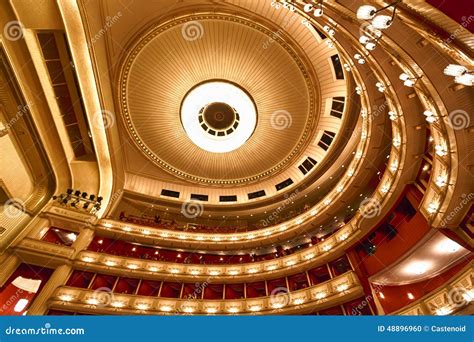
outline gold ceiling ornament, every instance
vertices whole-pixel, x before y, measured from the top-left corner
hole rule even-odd
[[[122,65],[120,76],[120,107],[127,130],[139,149],[151,160],[165,170],[187,181],[222,186],[255,182],[283,171],[295,162],[314,137],[317,124],[320,104],[317,98],[319,84],[309,62],[305,60],[304,54],[288,43],[292,39],[284,39],[266,26],[239,16],[217,13],[204,13],[178,17],[153,27],[132,46]],[[241,147],[226,153],[213,153],[200,148],[191,141],[181,123],[180,110],[185,95],[197,85],[214,80],[223,80],[237,85],[248,93],[254,101],[258,114],[258,122],[252,135]],[[283,120],[291,123],[282,128],[278,113],[289,113]],[[263,47],[269,39],[275,42],[269,50]]]

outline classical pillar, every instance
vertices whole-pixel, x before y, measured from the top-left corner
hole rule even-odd
[[[5,283],[21,263],[21,261],[19,257],[10,253],[11,252],[5,252],[0,258],[0,265],[1,263],[0,272],[0,286],[3,286]]]
[[[48,309],[47,302],[52,295],[58,287],[64,285],[69,277],[72,271],[72,267],[69,265],[61,265],[55,270],[40,292],[34,300],[32,304],[28,309],[28,315],[45,315]]]

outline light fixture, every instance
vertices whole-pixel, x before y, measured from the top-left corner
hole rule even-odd
[[[254,132],[257,122],[257,110],[252,99],[243,89],[232,83],[220,81],[210,81],[201,84],[190,90],[184,98],[182,103],[180,116],[183,127],[191,141],[199,147],[209,152],[216,153],[223,153],[232,151],[237,149],[245,143]]]
[[[360,65],[361,64],[365,64],[365,59],[358,53],[354,55],[354,57]]]
[[[430,214],[434,214],[438,211],[439,205],[438,203],[432,202],[428,205],[427,210]]]
[[[447,176],[445,175],[439,175],[441,176],[437,176],[435,182],[436,185],[441,188],[445,186],[446,186],[447,182]]]
[[[15,304],[14,309],[15,312],[21,312],[25,309],[29,302],[27,299],[21,299]]]
[[[406,73],[402,73],[399,77],[403,82],[403,84],[407,87],[414,87],[414,86],[418,80],[422,78],[422,76],[418,77],[412,77]]]
[[[442,307],[437,309],[436,309],[435,313],[437,314],[435,315],[442,316],[447,315],[451,313],[453,310],[450,308],[446,307]]]
[[[359,7],[356,14],[357,18],[363,20],[371,20],[374,27],[382,29],[388,28],[392,24],[395,17],[396,11],[398,5],[401,0],[396,0],[398,1],[393,2],[386,6],[378,10],[374,6],[368,5],[364,5]],[[391,8],[389,7],[393,7],[393,11],[391,16],[381,15],[376,14],[386,9]]]
[[[390,111],[388,112],[389,118],[391,121],[395,121],[397,119],[397,115],[394,111]]]
[[[439,144],[435,145],[435,152],[438,156],[443,157],[447,155],[447,150],[446,146],[443,145],[445,144]]]
[[[436,250],[441,253],[454,253],[460,250],[461,246],[459,244],[452,240],[448,238],[444,238],[436,247]]]
[[[444,75],[455,77],[454,81],[459,84],[465,85],[468,86],[473,86],[474,84],[474,76],[473,71],[469,71],[466,67],[459,65],[453,64],[449,64],[444,70]]]
[[[424,262],[413,262],[406,268],[406,272],[411,274],[415,274],[420,275],[426,273],[428,269],[428,263]]]
[[[382,93],[386,90],[386,87],[384,83],[380,81],[375,84],[377,88],[378,91]]]
[[[413,300],[415,298],[413,294],[411,292],[407,293],[407,295],[408,299]]]
[[[429,110],[425,110],[423,114],[426,118],[426,121],[429,123],[433,123],[437,121],[437,119],[436,114]]]

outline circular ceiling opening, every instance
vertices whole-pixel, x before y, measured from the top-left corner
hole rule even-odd
[[[181,122],[186,133],[193,143],[206,151],[216,153],[225,153],[237,149],[245,143],[251,136],[255,129],[257,122],[257,111],[253,100],[250,95],[237,85],[223,81],[209,81],[200,84],[192,89],[185,95],[181,107]]]

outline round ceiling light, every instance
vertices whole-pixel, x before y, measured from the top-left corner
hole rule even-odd
[[[193,143],[206,151],[216,153],[224,153],[232,151],[243,145],[250,137],[254,131],[257,123],[257,112],[256,107],[251,97],[242,89],[236,85],[223,81],[209,81],[200,84],[189,91],[184,98],[181,107],[181,122],[186,133]]]

